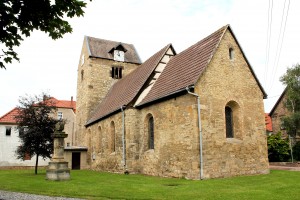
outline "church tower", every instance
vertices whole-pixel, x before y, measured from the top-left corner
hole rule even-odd
[[[124,43],[111,41],[85,36],[83,44],[78,67],[76,109],[76,118],[75,133],[76,141],[75,145],[84,146],[88,145],[86,140],[85,142],[85,134],[86,130],[85,125],[92,112],[103,99],[111,87],[114,83],[128,74],[138,67],[142,63],[135,48],[132,44],[128,44]]]

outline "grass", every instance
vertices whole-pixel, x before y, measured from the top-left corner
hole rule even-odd
[[[270,199],[274,200],[279,199],[299,199],[300,195],[300,172],[272,170],[270,174],[266,175],[247,176],[219,179],[204,180],[200,181],[191,180],[153,177],[140,175],[131,175],[115,174],[85,170],[77,170],[71,171],[71,180],[61,182],[44,180],[46,175],[44,170],[37,172],[40,174],[34,175],[34,170],[0,170],[0,189],[4,190],[54,196],[74,197],[94,200],[95,199],[153,199],[157,200],[164,199],[223,199],[237,199],[241,200],[246,199],[261,199],[265,200]]]

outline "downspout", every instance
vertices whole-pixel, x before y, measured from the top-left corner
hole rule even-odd
[[[126,108],[125,106],[121,106],[122,116],[122,141],[123,153],[122,151],[123,165],[124,173],[126,174],[128,173],[126,163],[126,154],[125,147],[126,149],[125,144],[125,114],[124,109]]]
[[[200,161],[200,180],[204,179],[203,178],[203,159],[202,142],[202,131],[201,120],[200,103],[200,96],[198,94],[190,92],[189,87],[186,87],[187,92],[192,95],[197,97],[197,102],[198,118],[199,135],[199,153],[200,159],[199,157]]]

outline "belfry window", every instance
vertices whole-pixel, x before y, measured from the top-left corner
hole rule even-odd
[[[111,77],[115,79],[121,79],[122,77],[122,67],[117,67],[113,66],[111,70]]]
[[[232,138],[234,137],[233,128],[233,113],[232,109],[228,106],[226,106],[225,109],[225,113],[226,129],[226,138]]]
[[[154,120],[152,116],[150,116],[148,120],[148,129],[149,139],[148,143],[149,145],[149,149],[154,149]]]

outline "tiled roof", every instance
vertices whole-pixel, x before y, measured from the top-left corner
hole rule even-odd
[[[126,76],[113,85],[108,94],[96,109],[91,118],[88,120],[87,125],[91,124],[109,114],[121,109],[121,106],[129,104],[136,96],[143,86],[148,79],[151,74],[162,58],[165,53],[171,45],[169,44],[151,57],[131,73]]]
[[[265,119],[266,129],[267,131],[272,132],[272,120],[270,116],[269,117],[269,113],[265,113]]]
[[[0,118],[0,123],[10,123],[14,124],[16,123],[15,116],[17,116],[19,111],[19,110],[17,107],[13,109],[1,117]]]
[[[211,60],[225,32],[229,30],[232,34],[238,45],[239,44],[232,31],[229,25],[226,25],[202,40],[180,53],[171,58],[162,72],[153,85],[151,89],[138,105],[136,105],[137,107],[154,102],[155,101],[183,91],[186,87],[195,85]],[[117,82],[111,89],[108,94],[98,107],[92,117],[85,125],[89,125],[108,115],[120,110],[120,107],[134,101],[136,97],[140,94],[145,87],[142,87],[146,81],[150,78],[151,73],[167,50],[167,49],[173,45],[168,45],[149,59],[143,64],[129,75]],[[243,55],[252,73],[265,98],[266,95],[244,54]]]
[[[70,100],[72,101],[64,100],[58,100],[55,98],[52,97],[48,100],[51,101],[51,105],[53,103],[56,108],[66,108],[73,109],[74,113],[76,110],[76,101]],[[16,107],[1,117],[0,118],[0,123],[16,123],[15,116],[18,115],[19,109]]]
[[[89,55],[93,57],[103,58],[113,60],[113,58],[114,58],[112,53],[110,53],[112,49],[116,48],[117,46],[122,45],[126,50],[124,56],[125,63],[126,62],[131,63],[135,63],[140,64],[141,60],[135,48],[132,44],[123,43],[112,41],[86,36],[86,39],[89,51]]]
[[[56,98],[52,97],[48,100],[55,105],[52,106],[55,106],[57,108],[69,108],[74,110],[75,112],[76,108],[76,101],[70,100],[72,101],[66,100],[57,100]]]
[[[179,91],[191,85],[195,84],[206,67],[210,61],[219,42],[224,33],[228,26],[225,26],[215,32],[177,55],[173,58],[169,62],[159,78],[156,82],[151,90],[148,94],[138,106],[145,104],[150,102],[167,96],[177,91]]]

